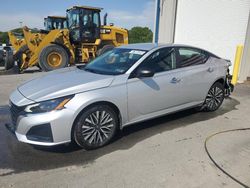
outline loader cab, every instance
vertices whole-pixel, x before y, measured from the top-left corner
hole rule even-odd
[[[101,24],[100,19],[100,14],[101,8],[87,7],[79,6],[75,6],[67,10],[67,17],[68,27],[70,34],[70,39],[73,44],[90,43],[95,43],[96,39],[100,39],[100,28]]]
[[[46,18],[44,18],[44,24],[45,30],[50,31],[56,29],[63,29],[67,28],[67,24],[66,17],[56,16],[49,16]]]

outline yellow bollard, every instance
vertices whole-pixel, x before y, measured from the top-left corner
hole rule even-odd
[[[236,51],[234,65],[233,71],[233,75],[231,83],[234,85],[236,85],[238,78],[239,69],[241,61],[242,54],[243,50],[243,45],[238,45]]]

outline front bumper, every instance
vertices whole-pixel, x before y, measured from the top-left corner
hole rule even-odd
[[[72,110],[66,108],[58,111],[54,111],[46,113],[34,114],[26,114],[21,111],[16,110],[22,107],[17,107],[12,103],[10,108],[11,112],[12,120],[12,125],[5,125],[11,132],[15,134],[17,139],[22,142],[35,145],[48,146],[52,146],[71,142],[71,130],[73,122],[72,121],[74,114]]]

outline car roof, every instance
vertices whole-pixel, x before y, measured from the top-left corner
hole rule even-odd
[[[148,51],[159,48],[166,47],[181,47],[192,48],[204,51],[208,53],[214,57],[219,58],[220,58],[220,57],[204,49],[197,47],[189,45],[179,44],[169,43],[163,44],[165,43],[134,43],[136,44],[132,44],[124,45],[116,48],[128,49],[135,50],[141,50]]]
[[[132,44],[124,45],[117,48],[130,49],[145,50],[149,51],[150,50],[154,48],[158,47],[159,44],[153,43],[135,43],[137,44]]]
[[[163,47],[188,47],[192,48],[201,49],[199,48],[187,45],[179,44],[169,43],[165,44],[161,43],[135,43],[137,44],[132,44],[124,45],[117,48],[129,49],[133,49],[149,51],[156,48]]]

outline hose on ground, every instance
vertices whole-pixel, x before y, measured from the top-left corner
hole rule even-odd
[[[218,132],[211,135],[207,137],[204,143],[205,150],[210,159],[218,169],[219,169],[225,174],[233,180],[242,186],[246,188],[250,188],[250,187],[242,182],[231,175],[220,166],[211,155],[207,147],[207,143],[210,139],[216,135],[217,135],[230,132],[237,131],[241,131],[250,130],[250,128],[241,128],[239,129],[235,129],[223,131]]]

